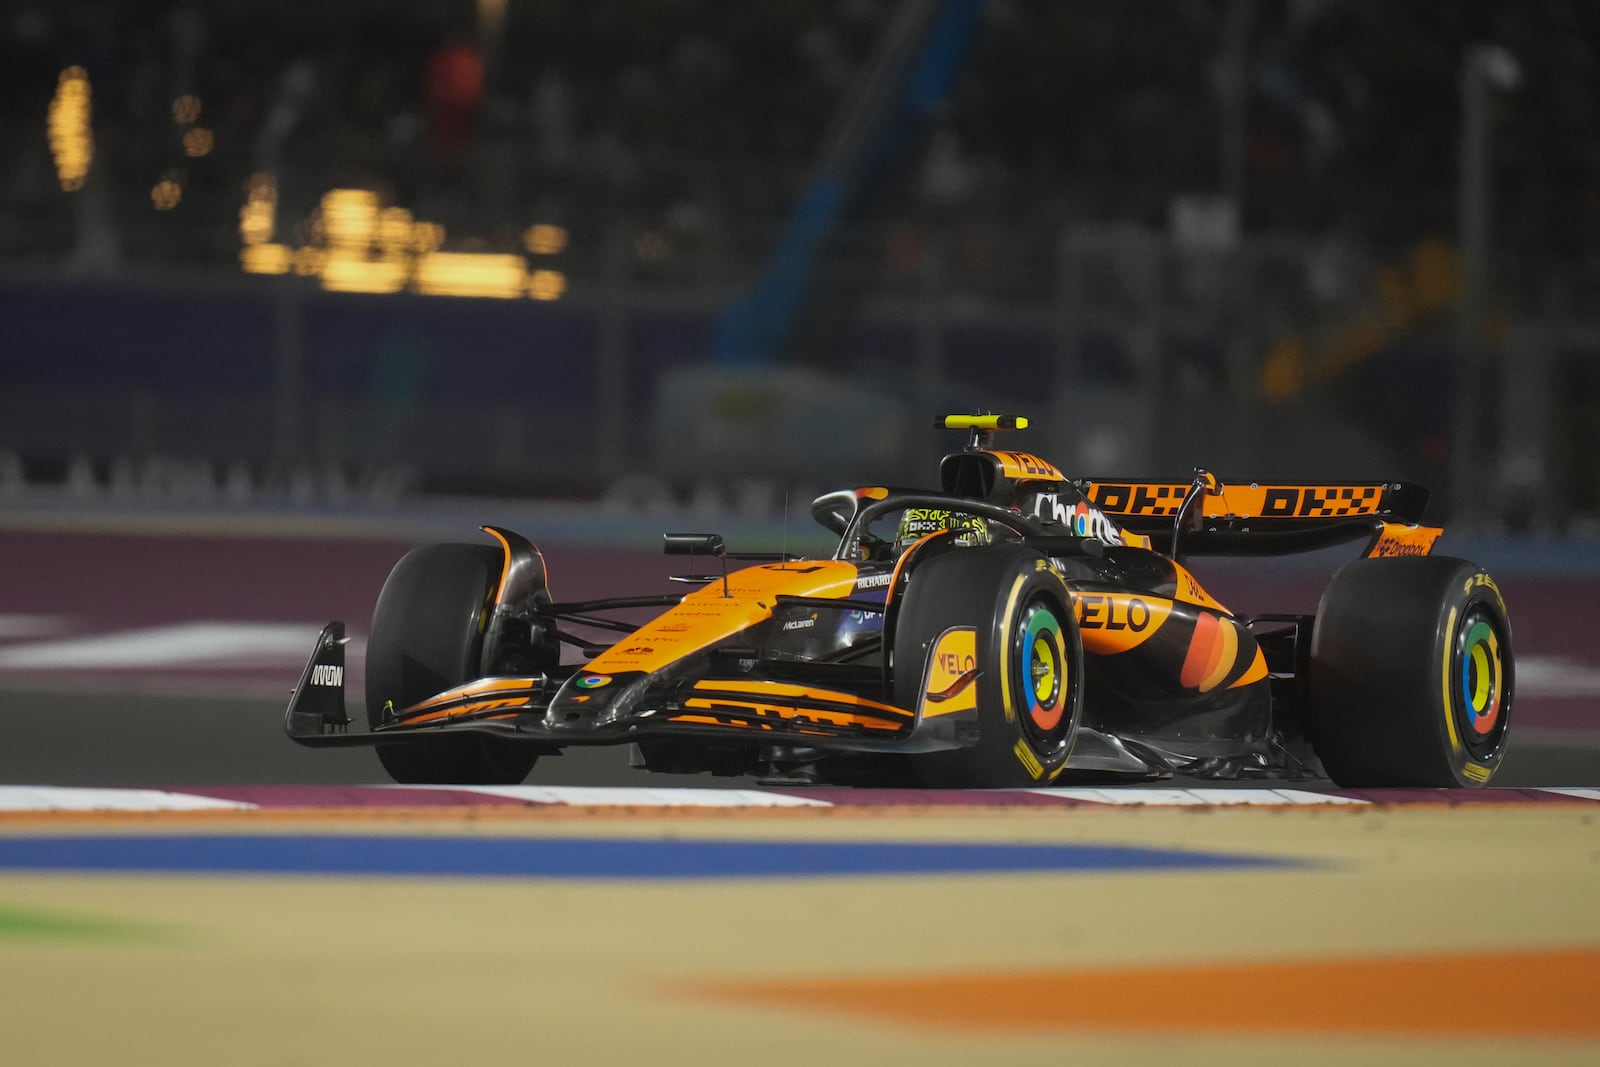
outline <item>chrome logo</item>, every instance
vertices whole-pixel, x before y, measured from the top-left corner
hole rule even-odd
[[[578,677],[575,682],[576,686],[583,689],[595,689],[610,684],[612,677],[596,674],[591,674]]]

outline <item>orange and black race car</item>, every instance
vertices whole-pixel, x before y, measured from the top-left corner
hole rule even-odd
[[[1225,484],[1202,470],[1190,483],[1070,478],[1039,456],[991,447],[995,431],[1026,427],[1023,417],[952,415],[939,424],[969,434],[965,448],[941,460],[939,492],[872,486],[830,492],[812,503],[813,516],[839,539],[828,559],[726,552],[717,534],[666,534],[666,552],[717,558],[684,594],[553,602],[540,550],[513,531],[485,526],[497,544],[435,544],[413,550],[396,564],[378,599],[367,643],[365,686],[367,731],[350,732],[344,697],[344,624],[327,625],[293,695],[285,725],[292,739],[309,746],[371,745],[398,782],[512,783],[523,780],[540,756],[574,745],[632,745],[633,764],[655,772],[753,774],[784,782],[1011,787],[1119,777],[1330,777],[1341,786],[1473,786],[1488,783],[1504,755],[1514,684],[1510,622],[1496,582],[1477,564],[1429,554],[1441,531],[1418,523],[1428,493],[1411,484]],[[1330,580],[1315,615],[1239,615],[1212,598],[1180,560],[1193,554],[1264,555],[1317,550],[1344,543],[1365,549]],[[577,649],[581,663],[563,662],[563,645]]]

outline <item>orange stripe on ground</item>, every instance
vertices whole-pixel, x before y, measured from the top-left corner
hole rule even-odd
[[[1600,948],[1491,952],[1441,956],[1235,964],[1165,968],[969,975],[909,976],[807,981],[761,981],[713,986],[706,991],[720,999],[804,1009],[834,1010],[890,1022],[971,1030],[1028,1029],[1253,1033],[1325,1033],[1471,1037],[1486,1036],[1593,1038],[1600,1035]]]

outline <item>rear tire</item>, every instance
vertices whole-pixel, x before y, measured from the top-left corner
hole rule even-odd
[[[1336,573],[1321,599],[1312,635],[1310,693],[1312,744],[1330,777],[1340,786],[1466,787],[1487,785],[1504,756],[1515,680],[1510,623],[1501,594],[1488,574],[1474,563],[1447,557],[1359,560]]]
[[[377,728],[398,710],[477,677],[484,630],[503,563],[503,553],[496,547],[465,544],[436,544],[412,550],[396,564],[379,595],[369,633],[365,669],[368,727]],[[538,759],[527,747],[476,734],[441,735],[430,740],[376,745],[378,760],[397,783],[515,784],[523,781]]]
[[[1013,545],[957,549],[926,560],[914,568],[898,613],[894,642],[894,679],[896,702],[907,708],[919,707],[931,657],[941,636],[954,627],[974,630],[979,741],[971,747],[909,757],[918,778],[931,787],[1014,787],[1047,784],[1063,770],[1076,739],[1083,706],[1083,654],[1071,598],[1061,580],[1038,553]]]

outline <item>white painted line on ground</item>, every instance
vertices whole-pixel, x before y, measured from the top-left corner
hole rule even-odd
[[[72,628],[70,619],[65,616],[49,614],[0,614],[0,639],[32,638],[49,636],[67,632]]]
[[[1554,788],[1541,791],[1549,792],[1581,799],[1600,801],[1600,788]]]
[[[1333,793],[1320,793],[1307,789],[1198,789],[1194,791],[1210,798],[1207,803],[1223,803],[1213,798],[1216,793],[1242,792],[1255,793],[1270,793],[1278,798],[1277,803],[1291,803],[1291,805],[1364,805],[1371,802],[1358,797],[1334,797]],[[1275,803],[1271,800],[1262,800],[1258,803]]]
[[[1600,715],[1597,715],[1592,729],[1531,726],[1521,722],[1515,726],[1514,740],[1518,748],[1524,745],[1535,745],[1593,749],[1600,748]]]
[[[1121,805],[1198,805],[1203,802],[1192,795],[1190,790],[1169,788],[1126,789],[1063,788],[1042,788],[1023,791],[1056,798],[1085,802]]]
[[[1600,697],[1600,666],[1581,663],[1566,657],[1554,656],[1519,656],[1516,661],[1516,695],[1523,697]]]
[[[0,647],[0,669],[91,670],[170,667],[188,664],[228,664],[255,665],[264,662],[304,663],[309,657],[322,624],[197,621],[187,623]]]
[[[1360,805],[1370,803],[1362,799],[1294,789],[1246,788],[1137,788],[1095,789],[1073,788],[1026,789],[1030,793],[1084,802],[1123,805],[1179,806],[1300,805]]]
[[[530,803],[588,806],[683,806],[706,807],[832,807],[828,801],[743,789],[608,787],[478,786],[408,786],[395,788],[425,788],[477,793],[521,800]]]
[[[253,804],[194,795],[146,789],[88,788],[33,786],[0,786],[0,811],[184,811],[229,809],[242,810],[256,808]]]

